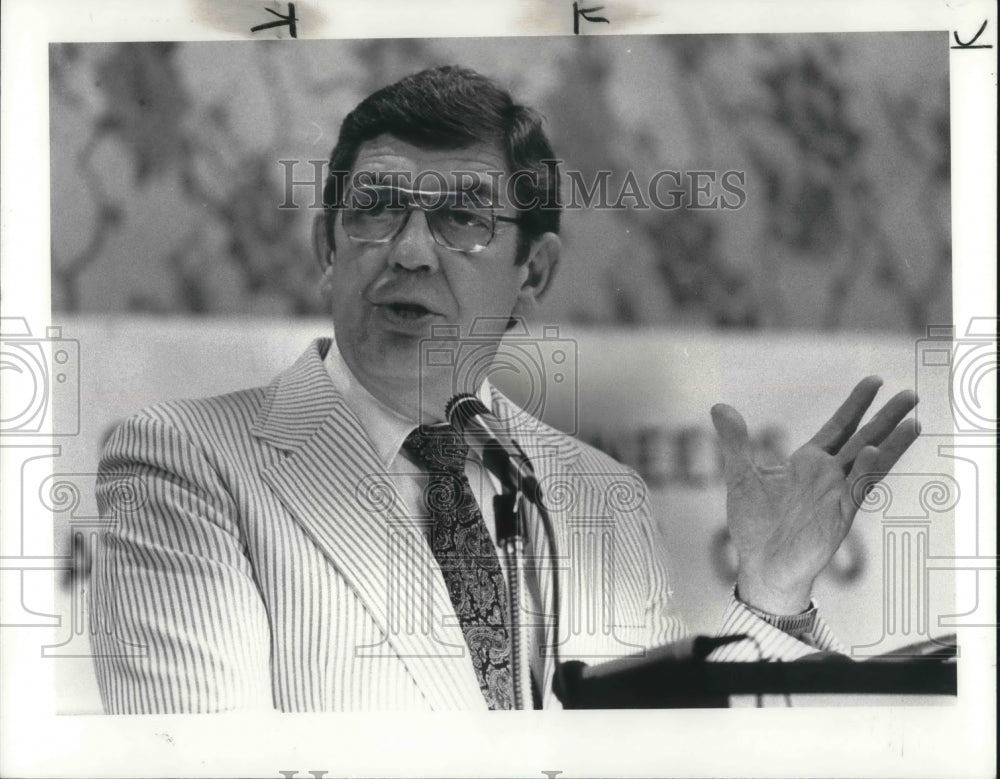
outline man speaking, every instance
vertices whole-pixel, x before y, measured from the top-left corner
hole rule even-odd
[[[527,662],[535,707],[557,707],[554,657],[598,662],[682,639],[686,629],[672,606],[672,581],[655,551],[652,520],[641,481],[624,466],[532,419],[462,361],[463,345],[475,341],[477,359],[498,349],[505,330],[526,315],[554,281],[560,258],[557,166],[539,117],[487,78],[467,69],[448,67],[419,72],[369,96],[343,120],[313,237],[333,318],[333,339],[319,339],[268,386],[212,398],[164,403],[129,418],[108,441],[100,467],[98,501],[109,524],[96,553],[90,591],[97,675],[105,710],[110,713],[177,713],[262,708],[296,711],[511,709],[515,702],[511,614],[528,613]],[[811,586],[850,529],[863,488],[892,467],[918,434],[912,392],[899,393],[861,427],[881,382],[873,376],[861,381],[818,433],[783,465],[763,467],[753,462],[745,422],[731,406],[710,409],[725,458],[728,523],[740,559],[735,587],[719,633],[748,636],[716,650],[711,659],[793,659],[838,646],[811,603]],[[493,499],[507,489],[488,453],[449,423],[446,411],[457,393],[471,396],[491,432],[515,453],[549,497],[549,534],[535,501],[519,500],[529,559],[540,560],[528,578],[524,604],[511,609],[510,568],[497,552],[499,514]],[[614,554],[593,556],[572,535],[580,520],[597,517],[612,524]],[[593,629],[570,634],[553,617],[575,609],[602,615]]]

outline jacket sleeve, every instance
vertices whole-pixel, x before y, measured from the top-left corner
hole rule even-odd
[[[797,637],[784,632],[761,619],[736,597],[734,588],[718,631],[718,636],[741,634],[748,635],[747,639],[720,647],[709,656],[709,660],[730,662],[751,661],[793,661],[818,651],[844,653],[844,649],[822,617],[817,615],[812,631]]]
[[[120,426],[105,446],[97,481],[98,506],[105,525],[95,555],[88,596],[92,618],[92,640],[97,679],[106,713],[185,713],[273,707],[270,673],[270,635],[268,617],[238,528],[236,503],[203,452],[175,427],[151,414],[133,417]]]
[[[612,560],[616,618],[615,631],[618,638],[632,645],[634,650],[652,648],[684,638],[688,631],[676,604],[664,541],[653,520],[645,485],[636,473],[630,471],[606,490],[609,500],[618,505]],[[630,494],[635,491],[637,500],[621,496]]]

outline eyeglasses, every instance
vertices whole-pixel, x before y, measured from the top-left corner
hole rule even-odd
[[[495,214],[494,207],[474,192],[416,191],[387,186],[363,186],[351,191],[342,210],[342,225],[348,236],[355,241],[374,243],[387,243],[394,239],[405,227],[413,210],[418,209],[425,213],[430,233],[437,244],[449,249],[466,253],[478,253],[490,244],[497,232],[497,223],[517,223],[519,219]]]

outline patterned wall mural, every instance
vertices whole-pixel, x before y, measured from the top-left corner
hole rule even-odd
[[[592,183],[605,170],[612,200],[623,194],[630,173],[647,183],[656,171],[712,174],[716,190],[727,171],[745,195],[735,208],[642,208],[623,198],[624,209],[575,209],[564,218],[565,259],[556,288],[538,315],[550,321],[627,326],[922,332],[927,324],[950,321],[949,155],[947,45],[944,33],[548,38],[52,45],[50,72],[53,309],[65,313],[135,312],[207,315],[310,315],[323,311],[308,237],[316,191],[308,182],[332,147],[340,120],[366,93],[421,67],[458,61],[492,75],[545,114],[557,153],[581,179]],[[307,182],[292,189],[297,209],[288,206],[287,177]]]

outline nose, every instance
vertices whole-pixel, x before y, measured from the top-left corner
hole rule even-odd
[[[392,240],[387,260],[389,265],[410,271],[415,271],[425,268],[435,272],[439,267],[437,245],[430,231],[426,212],[416,208],[411,208],[402,231]]]

